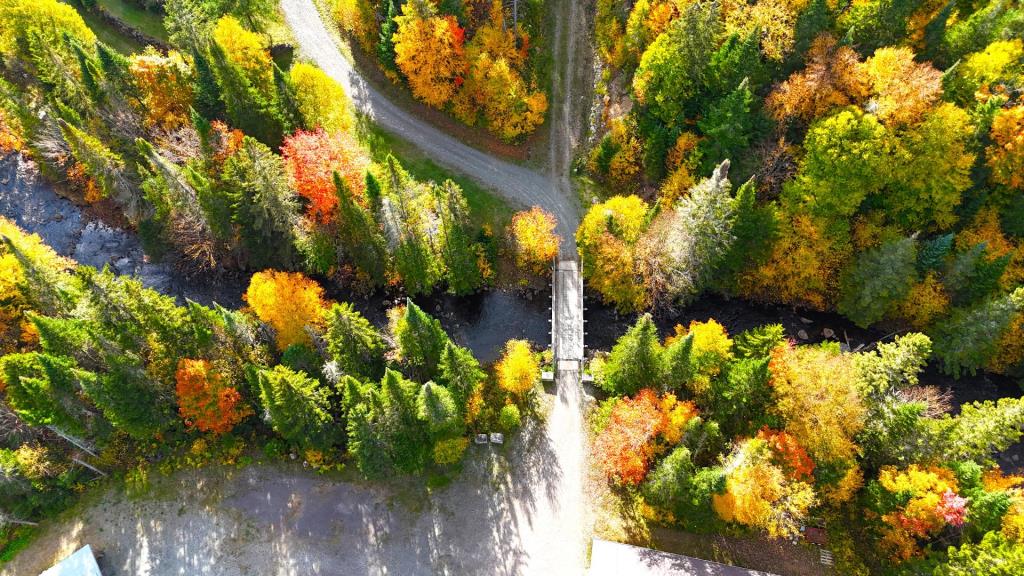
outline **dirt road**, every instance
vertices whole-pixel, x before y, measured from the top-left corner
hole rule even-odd
[[[569,188],[555,183],[552,176],[494,157],[467,145],[393,103],[364,80],[340,51],[334,35],[327,28],[312,0],[281,0],[280,5],[288,24],[293,30],[301,55],[309,59],[342,85],[358,109],[387,131],[413,144],[441,166],[471,178],[515,205],[526,207],[536,205],[554,214],[559,222],[559,232],[565,240],[572,238],[579,220],[577,201]],[[552,137],[552,148],[565,146],[565,140]]]

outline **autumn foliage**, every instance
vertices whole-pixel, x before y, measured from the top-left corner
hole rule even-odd
[[[520,269],[527,270],[538,275],[543,275],[550,269],[553,260],[559,253],[560,238],[555,232],[557,223],[554,216],[535,206],[529,210],[515,213],[509,226],[509,235],[515,256],[516,264]]]
[[[357,197],[361,197],[365,188],[365,172],[371,163],[365,151],[351,133],[345,132],[328,133],[321,128],[311,132],[299,131],[286,138],[282,147],[282,154],[291,184],[301,197],[307,200],[307,214],[310,219],[322,223],[332,222],[338,201],[337,192],[333,178],[334,173],[338,173],[349,188]]]
[[[660,398],[651,389],[644,389],[631,398],[627,397],[616,401],[605,425],[595,438],[593,452],[598,465],[608,479],[628,485],[637,485],[645,479],[651,460],[666,447],[676,445],[681,438],[684,427],[698,412],[692,402],[681,402],[671,393]]]
[[[323,289],[314,281],[301,274],[271,270],[267,270],[253,274],[248,288],[243,298],[261,320],[271,325],[276,332],[276,341],[278,349],[283,351],[293,344],[310,343],[310,338],[304,327],[319,324],[322,320],[326,306],[323,296]]]
[[[538,381],[540,376],[540,365],[537,356],[531,349],[529,342],[525,340],[509,340],[506,345],[504,354],[495,367],[498,383],[500,387],[510,393],[521,395],[532,389]]]
[[[203,432],[222,434],[228,432],[253,412],[244,402],[238,390],[226,383],[220,373],[214,369],[209,361],[183,358],[179,362],[175,375],[177,396],[180,414],[187,424]]]

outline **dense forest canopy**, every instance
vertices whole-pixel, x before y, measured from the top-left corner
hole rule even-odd
[[[936,355],[952,375],[984,369],[1021,375],[1024,313],[1017,288],[1024,282],[1024,140],[1024,39],[1024,12],[1016,2],[854,1],[598,1],[594,34],[603,65],[603,134],[587,158],[587,169],[612,193],[590,209],[577,235],[585,275],[606,301],[625,311],[685,305],[705,290],[841,313],[862,327],[875,324],[923,331],[933,338]]]

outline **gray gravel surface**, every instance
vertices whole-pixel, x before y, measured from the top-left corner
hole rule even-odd
[[[546,174],[491,156],[464,143],[393,103],[363,79],[338,48],[334,35],[329,32],[312,0],[281,0],[280,5],[297,41],[300,52],[342,85],[358,109],[384,129],[415,145],[441,166],[471,178],[515,205],[524,206],[539,206],[555,215],[559,223],[558,230],[563,239],[572,239],[579,220],[578,203],[567,182],[564,171],[567,166],[562,166],[551,174]],[[552,116],[557,126],[553,127],[552,148],[560,157],[567,153],[571,156],[571,142],[553,136],[564,132],[559,125],[565,116],[555,104]]]

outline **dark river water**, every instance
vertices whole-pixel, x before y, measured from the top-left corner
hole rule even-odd
[[[0,159],[0,213],[41,237],[63,255],[97,268],[107,265],[121,274],[136,274],[146,285],[168,294],[206,304],[217,302],[230,308],[242,305],[241,295],[248,283],[248,276],[229,277],[205,284],[186,282],[168,266],[148,261],[133,232],[105,224],[96,216],[58,194],[54,186],[40,177],[34,164],[15,154]],[[530,298],[498,289],[467,297],[454,297],[443,293],[414,299],[418,305],[439,319],[454,340],[471,349],[484,364],[498,359],[505,341],[514,338],[528,339],[541,349],[550,346],[550,296],[544,293]],[[834,338],[854,351],[892,335],[878,331],[861,329],[837,315],[707,295],[684,309],[654,317],[663,337],[669,335],[675,325],[714,318],[732,334],[767,323],[782,323],[791,339],[801,342],[817,342]],[[1022,396],[1021,388],[1010,379],[985,373],[955,380],[929,365],[921,382],[946,388],[952,391],[955,408],[970,401]],[[635,322],[637,315],[619,315],[588,292],[586,300],[586,343],[588,351],[607,349]],[[338,300],[350,300],[375,326],[386,326],[386,310],[404,301],[402,295],[382,293],[360,298],[328,287],[328,296]],[[1006,469],[1021,470],[1024,463],[1024,444],[1018,444],[1000,455],[1000,464]]]

